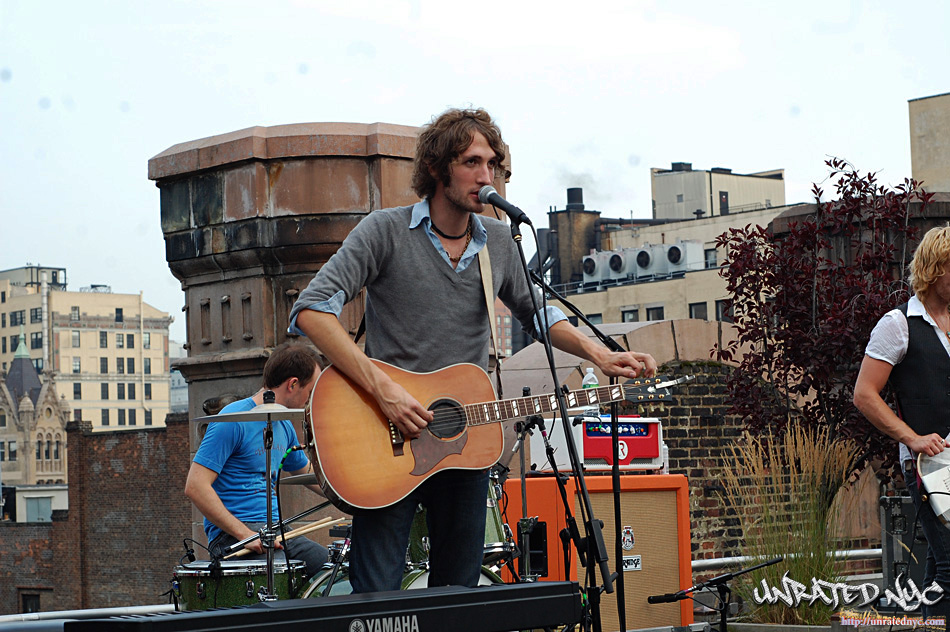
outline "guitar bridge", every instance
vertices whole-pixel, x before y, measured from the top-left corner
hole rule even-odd
[[[390,438],[394,456],[402,456],[404,453],[404,444],[405,442],[400,430],[390,421],[388,422],[389,428]]]

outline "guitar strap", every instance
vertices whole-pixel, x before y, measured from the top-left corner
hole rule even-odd
[[[489,318],[491,339],[489,359],[489,372],[494,374],[498,396],[503,399],[501,379],[501,364],[498,358],[498,344],[493,295],[493,283],[490,265],[490,260],[487,242],[485,246],[477,256],[479,263],[483,289]]]

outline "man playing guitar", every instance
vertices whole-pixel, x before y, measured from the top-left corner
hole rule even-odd
[[[656,363],[650,354],[635,352],[612,353],[576,330],[557,308],[549,307],[546,314],[534,315],[528,286],[507,223],[478,215],[484,210],[477,194],[501,172],[506,149],[499,129],[485,110],[448,110],[425,127],[417,141],[412,188],[423,200],[415,205],[375,211],[365,216],[298,298],[292,310],[290,332],[308,336],[338,371],[376,402],[384,418],[407,439],[419,437],[434,415],[371,357],[411,372],[431,372],[462,362],[488,367],[490,324],[477,255],[488,248],[493,290],[532,335],[545,319],[555,347],[595,363],[605,375],[630,378],[655,375]],[[354,510],[349,576],[355,592],[399,590],[412,518],[418,503],[426,506],[431,548],[429,585],[477,585],[483,551],[488,475],[484,467],[448,469],[430,475],[406,496],[386,507]],[[344,304],[355,298],[363,287],[367,288],[365,355],[337,320]],[[347,412],[341,409],[336,423],[347,425]]]

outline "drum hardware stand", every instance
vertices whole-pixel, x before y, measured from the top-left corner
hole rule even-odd
[[[351,543],[351,526],[347,526],[343,545],[335,562],[332,569],[326,586],[321,595],[323,597],[328,597],[335,582],[344,559],[346,559]]]
[[[727,632],[727,616],[730,603],[731,589],[728,584],[733,578],[758,569],[784,561],[784,557],[778,557],[762,563],[735,572],[723,574],[691,587],[671,594],[649,596],[647,600],[649,604],[670,603],[688,598],[692,599],[692,593],[715,587],[719,593],[718,602],[714,610],[720,613],[720,625],[719,632]]]
[[[530,295],[534,312],[541,321],[538,334],[543,345],[555,388],[555,394],[569,456],[577,486],[586,535],[575,540],[580,561],[582,550],[587,549],[587,577],[594,581],[595,567],[599,568],[603,586],[588,590],[587,598],[590,605],[590,618],[594,632],[601,632],[600,592],[614,593],[613,583],[618,573],[611,573],[603,533],[603,523],[594,517],[593,508],[587,487],[581,460],[578,453],[567,412],[566,397],[558,379],[551,338],[545,324],[545,318],[539,311],[538,298],[532,289]],[[511,218],[511,236],[516,245],[529,289],[535,282],[545,291],[558,298],[576,314],[612,350],[620,346],[601,332],[574,306],[558,295],[546,284],[538,273],[534,273],[529,269],[522,245],[522,236],[518,219]],[[570,513],[570,505],[564,492],[562,498],[566,512]]]

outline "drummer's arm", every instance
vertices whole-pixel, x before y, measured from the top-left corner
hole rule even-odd
[[[218,473],[197,463],[192,462],[186,481],[184,493],[210,522],[239,541],[257,534],[229,512],[213,488],[212,483],[216,480]],[[256,553],[262,553],[263,549],[259,540],[255,540],[244,547],[252,550]]]
[[[935,433],[924,436],[917,434],[899,417],[892,410],[883,399],[880,394],[886,385],[893,368],[890,363],[866,355],[861,365],[854,389],[853,403],[876,428],[897,441],[906,445],[915,453],[923,453],[932,456],[950,446],[943,437]]]

